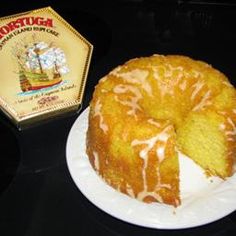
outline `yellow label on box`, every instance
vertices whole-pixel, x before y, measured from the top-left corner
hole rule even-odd
[[[39,116],[40,117],[72,107],[81,105],[87,75],[93,47],[85,38],[70,25],[51,8],[47,7],[15,15],[0,18],[0,59],[1,63],[0,88],[0,104],[2,109],[17,123]]]

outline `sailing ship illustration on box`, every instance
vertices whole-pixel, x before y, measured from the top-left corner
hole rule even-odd
[[[55,46],[53,43],[47,43],[43,41],[39,41],[41,42],[36,42],[24,44],[18,44],[14,47],[12,52],[17,60],[19,73],[18,71],[20,86],[22,92],[32,91],[50,87],[57,85],[61,83],[63,79],[62,77],[69,72],[69,70],[66,64],[66,59],[65,54],[61,48]]]

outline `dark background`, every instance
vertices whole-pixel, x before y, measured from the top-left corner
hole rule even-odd
[[[236,39],[236,3],[232,1],[164,1],[155,0],[78,1],[73,3],[69,1],[40,1],[1,1],[0,16],[3,16],[46,6],[51,6],[75,28],[94,45],[94,49],[83,102],[82,110],[88,106],[94,87],[100,78],[113,68],[129,59],[134,57],[151,55],[155,53],[162,54],[182,54],[205,61],[217,68],[227,75],[234,85],[236,81],[236,69],[235,65]],[[67,138],[72,125],[80,113],[79,112],[67,115],[22,131],[17,130],[1,112],[0,115],[0,146],[1,150],[0,159],[0,235],[34,236],[63,235],[71,236],[78,235],[174,235],[236,235],[236,212],[216,222],[192,229],[168,231],[164,230],[150,229],[132,225],[116,219],[98,209],[83,196],[72,180],[66,164],[65,150]]]

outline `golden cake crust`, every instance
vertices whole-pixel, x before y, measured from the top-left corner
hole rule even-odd
[[[92,166],[97,172],[109,185],[130,196],[146,202],[162,202],[176,206],[180,204],[178,149],[184,152],[189,150],[178,144],[178,133],[184,133],[183,128],[188,116],[192,113],[199,117],[207,112],[217,114],[219,122],[219,130],[218,134],[225,144],[225,163],[223,175],[210,169],[206,169],[209,175],[217,175],[224,178],[233,174],[236,126],[236,91],[223,74],[206,63],[194,60],[184,56],[172,56],[152,55],[154,56],[133,59],[116,68],[100,80],[96,87],[90,104],[89,125],[87,133],[87,153]],[[180,143],[185,141],[181,138]]]

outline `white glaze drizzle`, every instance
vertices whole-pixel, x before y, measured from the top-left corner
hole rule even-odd
[[[165,59],[165,56],[163,54],[159,54],[155,53],[152,55],[156,57],[161,57]]]
[[[99,98],[96,102],[94,109],[94,117],[98,116],[99,118],[99,125],[101,129],[102,129],[105,134],[106,134],[108,130],[108,126],[104,123],[104,119],[101,111],[102,103],[101,105],[100,100]]]
[[[227,81],[222,81],[222,84],[226,85],[228,87],[233,87],[232,84],[231,84]]]
[[[179,83],[182,78],[184,74],[183,71],[183,67],[177,66],[179,67],[174,67],[170,64],[166,64],[165,66],[163,65],[155,67],[152,67],[153,73],[153,78],[156,79],[158,84],[160,93],[161,93],[161,97],[162,97],[168,94],[172,96],[174,95],[174,89],[177,84],[179,84]],[[160,70],[163,70],[163,77],[161,78],[160,74]],[[171,78],[174,76],[173,72],[177,70],[177,74],[175,74],[175,79]],[[185,86],[184,81],[183,84],[180,86],[185,89],[186,84]]]
[[[217,113],[224,115],[228,114],[224,111],[220,111]]]
[[[175,199],[175,205],[178,206],[180,205],[180,200],[179,199]]]
[[[193,77],[198,78],[199,77],[203,77],[201,72],[200,72],[196,70],[192,70],[193,76]]]
[[[155,119],[150,118],[149,120],[148,118],[148,123],[149,123],[159,128],[161,127],[161,124],[154,120]]]
[[[126,191],[128,195],[134,198],[135,198],[135,195],[133,190],[131,186],[127,183],[126,184]]]
[[[177,73],[177,77],[179,78],[183,76],[183,68],[184,67],[180,66],[175,67],[170,64],[166,64],[167,68],[168,68],[165,73],[165,76],[169,77],[168,76],[168,75],[172,77],[173,76],[173,72],[177,72],[175,71],[179,72]],[[168,72],[170,73],[167,73]]]
[[[123,105],[128,106],[131,108],[127,113],[128,115],[132,115],[136,116],[136,112],[137,110],[141,110],[141,108],[138,103],[138,101],[142,98],[142,94],[140,92],[138,88],[131,85],[128,85],[120,84],[116,86],[115,86],[113,90],[114,93],[119,94],[124,94],[130,92],[135,96],[130,96],[129,99],[124,100],[120,99],[116,96],[115,97],[116,101],[120,102]]]
[[[199,94],[199,91],[203,88],[204,84],[204,82],[202,81],[197,81],[196,83],[191,86],[194,88],[194,89],[191,95],[191,100],[194,100],[197,94],[198,92]]]
[[[102,94],[103,93],[107,93],[109,91],[105,89],[101,89]]]
[[[157,149],[157,153],[159,160],[160,163],[164,160],[165,156],[165,146],[162,146]]]
[[[185,80],[184,80],[179,84],[179,88],[183,91],[186,89],[187,85],[187,81]]]
[[[147,159],[148,158],[148,154],[151,149],[153,148],[157,141],[160,141],[166,143],[169,137],[169,134],[167,132],[170,128],[172,126],[167,126],[166,128],[155,136],[149,139],[145,140],[138,140],[136,139],[132,141],[131,146],[141,145],[146,144],[147,146],[143,149],[140,151],[139,156],[143,159],[145,164],[147,164],[146,158]],[[156,150],[157,156],[159,159],[158,153]],[[161,157],[161,160],[163,160],[163,157]]]
[[[109,77],[105,76],[103,77],[98,81],[102,83],[106,81],[108,78]]]
[[[107,157],[105,160],[105,164],[108,165],[109,163],[109,161]]]
[[[164,65],[158,66],[158,68],[163,69],[164,73],[164,77],[173,77],[174,75],[174,72],[177,72],[177,75],[175,75],[177,78],[181,78],[184,74],[183,72],[183,68],[184,67],[180,66],[175,67],[168,63],[167,63]]]
[[[93,150],[94,162],[95,170],[99,172],[100,166],[98,153],[94,151]]]
[[[201,100],[192,110],[193,111],[198,111],[205,107],[206,106],[210,105],[211,103],[212,102],[208,100],[210,96],[211,92],[209,89],[205,94],[203,98]]]
[[[224,131],[226,127],[224,123],[223,123],[219,125],[219,129],[222,131]]]
[[[162,199],[161,195],[156,192],[151,192],[146,190],[142,190],[144,191],[139,192],[137,196],[137,199],[141,201],[143,201],[146,197],[150,196],[157,200],[158,202],[163,203],[163,199]]]
[[[159,164],[164,160],[165,156],[165,146],[170,136],[167,131],[171,128],[171,126],[167,126],[167,127],[155,136],[149,139],[145,140],[138,140],[136,139],[131,142],[131,146],[141,145],[146,144],[146,147],[142,149],[139,153],[140,158],[144,159],[144,163],[142,171],[143,183],[143,191],[139,192],[136,198],[142,201],[145,197],[150,196],[151,196],[160,202],[163,202],[161,196],[156,192],[162,188],[166,188],[170,189],[171,187],[170,185],[166,184],[162,184],[160,179],[159,166],[157,169],[157,183],[155,188],[154,191],[148,191],[147,188],[147,179],[146,175],[148,162],[148,154],[155,145],[157,142],[161,142],[164,146],[158,147],[156,151],[156,153],[158,160]],[[161,147],[161,151],[159,150]]]
[[[226,135],[229,136],[235,136],[236,134],[236,127],[234,123],[230,117],[227,117],[227,122],[231,125],[232,129],[233,130],[230,130],[226,131]],[[234,139],[232,138],[228,138],[228,140],[234,141]]]
[[[159,84],[161,95],[161,97],[163,97],[167,94],[171,95],[172,97],[174,94],[174,90],[173,88],[174,86],[164,83],[166,82],[160,81]]]
[[[117,67],[110,72],[109,74],[115,76],[117,76],[118,78],[119,74],[119,70],[120,71],[122,67],[120,66]]]
[[[126,72],[120,73],[119,72],[121,68],[119,67],[117,67],[117,68],[113,70],[110,74],[111,74],[117,77],[121,78],[126,82],[133,84],[137,84],[141,85],[142,88],[146,91],[149,96],[152,96],[152,88],[149,83],[147,79],[147,78],[149,74],[150,73],[146,70],[136,69]]]
[[[153,72],[153,78],[158,81],[160,78],[158,67],[151,67],[151,68]]]

